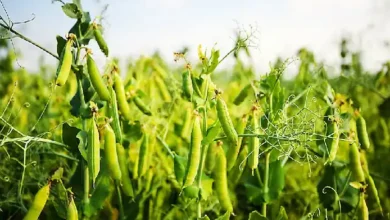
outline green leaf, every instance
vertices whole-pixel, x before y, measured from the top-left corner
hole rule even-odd
[[[81,18],[83,14],[82,13],[76,4],[72,3],[66,3],[68,4],[64,4],[62,7],[63,12],[69,17],[75,19],[79,19]]]
[[[284,172],[284,170],[282,166],[282,160],[278,160],[271,163],[270,162],[269,169],[269,185],[268,183],[269,189],[268,196],[269,201],[266,200],[266,202],[270,202],[278,199],[285,185]]]
[[[78,148],[81,155],[83,157],[86,162],[87,160],[87,154],[86,150],[87,142],[88,135],[86,131],[84,131],[80,130],[77,134],[76,136],[79,140],[79,143]]]
[[[124,138],[129,140],[131,142],[135,142],[141,139],[141,138],[143,134],[141,128],[141,126],[140,121],[136,121],[132,123],[123,123],[123,130]]]
[[[267,220],[267,218],[258,212],[256,211],[252,211],[249,215],[249,216],[248,220]]]
[[[89,12],[84,12],[82,18],[77,20],[75,24],[73,26],[69,31],[69,33],[71,33],[75,34],[77,38],[79,43],[82,45],[88,45],[89,41],[94,38],[93,33],[93,31],[90,24],[91,21]]]
[[[229,212],[225,212],[224,215],[220,216],[217,218],[215,219],[218,220],[229,220],[230,218],[230,213]]]
[[[58,35],[56,36],[57,46],[57,54],[60,58],[62,53],[64,46],[65,48],[66,43],[66,39]]]
[[[62,139],[63,143],[69,146],[73,153],[78,145],[79,144],[77,139],[76,136],[79,133],[80,129],[71,126],[67,123],[64,123],[62,127]]]
[[[88,108],[84,109],[81,109],[81,104],[79,88],[78,88],[76,93],[70,102],[71,107],[70,112],[73,116],[78,117],[81,115],[85,118],[89,118],[92,117],[90,110]],[[82,86],[84,95],[84,99],[85,103],[89,102],[93,96],[95,92],[88,78],[83,75],[82,82]],[[83,71],[87,69],[82,66],[79,66],[79,68],[83,68]],[[101,103],[97,103],[99,108],[101,107]]]
[[[52,175],[51,180],[61,180],[61,179],[63,176],[64,169],[61,167],[60,168],[56,170],[54,174]]]
[[[193,185],[189,186],[188,186],[183,189],[183,195],[188,198],[191,199],[197,199],[199,196],[199,188],[197,186]]]
[[[174,161],[174,171],[176,179],[179,183],[181,186],[183,183],[185,175],[185,171],[187,164],[187,158],[179,155],[178,156],[175,152]]]
[[[247,183],[244,184],[244,185],[246,192],[246,196],[250,202],[251,202],[256,205],[260,205],[264,203],[265,202],[263,197],[264,197],[263,193],[263,189],[257,186]]]
[[[62,182],[57,182],[59,183],[54,183],[56,184],[52,186],[50,192],[50,203],[53,205],[56,212],[60,218],[65,219],[66,219],[68,201],[67,196],[67,192]]]
[[[211,178],[204,174],[202,176],[201,185],[201,189],[200,194],[201,192],[201,197],[203,200],[207,200],[209,196],[211,196],[213,191],[212,186],[214,181],[215,180]]]
[[[336,193],[330,188],[336,189],[336,178],[335,169],[333,166],[327,165],[324,170],[324,174],[323,174],[321,179],[317,186],[317,191],[319,198],[320,202],[324,207],[325,208],[329,209],[333,209],[336,202],[336,197],[337,197]]]
[[[212,53],[210,61],[210,65],[209,65],[207,73],[209,74],[209,73],[213,72],[216,68],[218,66],[219,62],[220,51],[218,50],[213,50]]]
[[[216,122],[208,128],[206,137],[202,140],[202,145],[207,145],[211,144],[218,135],[220,133],[221,127],[219,123],[219,120],[216,120]]]
[[[78,9],[81,11],[83,11],[82,7],[81,2],[80,0],[73,0],[73,2],[76,6],[77,4]]]
[[[390,110],[389,112],[390,106],[390,98],[386,98],[388,99],[385,99],[383,103],[379,105],[379,112],[382,117],[386,118],[390,118]]]
[[[282,206],[280,206],[279,212],[275,219],[276,220],[288,220],[288,216],[284,207]]]
[[[210,218],[206,215],[202,217],[201,216],[200,220],[210,220]]]

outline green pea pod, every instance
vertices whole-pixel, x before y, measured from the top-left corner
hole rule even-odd
[[[187,162],[187,158],[180,156],[176,154],[174,156],[174,171],[177,182],[181,185],[183,184],[183,182],[185,175]]]
[[[364,151],[360,151],[360,163],[363,170],[364,174],[366,177],[369,176],[368,164],[367,161],[366,156]]]
[[[66,82],[70,73],[73,60],[73,57],[71,49],[73,42],[72,38],[69,38],[66,43],[65,46],[62,51],[59,65],[57,69],[57,71],[56,76],[57,74],[56,85],[59,86],[63,86]]]
[[[340,137],[338,125],[336,121],[333,121],[329,126],[327,130],[327,135],[328,137],[330,136],[326,141],[329,152],[328,162],[331,163],[336,157],[339,146],[339,135]]]
[[[237,162],[233,168],[229,173],[229,179],[233,186],[237,185],[237,184],[240,180],[247,163],[248,149],[248,148],[245,144],[244,146],[240,152],[237,159]]]
[[[233,103],[236,105],[240,105],[245,99],[248,95],[248,94],[252,87],[252,86],[250,83],[244,87],[237,96],[234,100]]]
[[[187,108],[185,114],[185,119],[184,119],[181,131],[181,134],[180,134],[182,138],[187,140],[190,135],[191,128],[192,118],[193,117],[192,110],[191,108]]]
[[[151,111],[142,100],[142,99],[139,98],[141,97],[135,96],[132,99],[132,100],[139,110],[144,114],[150,116],[152,115],[152,112]]]
[[[73,196],[70,197],[70,202],[68,206],[67,213],[67,220],[78,220],[78,211],[76,205],[74,201]]]
[[[149,143],[149,134],[145,133],[144,133],[142,141],[140,148],[139,156],[138,161],[138,177],[143,177],[149,167],[148,166],[148,161]]]
[[[366,202],[364,198],[364,193],[361,193],[359,197],[359,204],[357,208],[357,219],[360,220],[369,220],[369,211]]]
[[[369,149],[370,145],[370,143],[365,120],[360,114],[356,120],[357,134],[358,138],[361,148],[365,150]]]
[[[192,83],[191,73],[190,70],[186,70],[188,71],[183,72],[182,77],[182,86],[183,94],[184,96],[187,100],[192,101],[192,97],[194,89]]]
[[[93,87],[101,99],[108,102],[110,101],[110,95],[106,85],[104,83],[97,66],[90,53],[87,53],[87,65],[88,73],[90,77],[91,82],[93,86]]]
[[[88,132],[88,139],[87,144],[88,142],[87,154],[88,164],[89,174],[92,179],[93,184],[93,186],[100,170],[100,151],[99,132],[95,122],[94,118],[91,119],[91,124],[90,128]]]
[[[43,209],[44,208],[49,197],[50,191],[50,183],[46,184],[46,185],[39,189],[35,196],[31,207],[29,208],[27,213],[23,219],[24,220],[38,220],[39,217]]]
[[[259,161],[258,158],[259,153],[260,141],[258,137],[250,137],[248,141],[248,148],[250,156],[249,155],[248,162],[249,167],[252,171],[252,175],[254,171],[256,169],[257,169]],[[259,133],[260,130],[258,116],[257,111],[258,110],[254,109],[252,111],[252,117],[250,121],[250,128],[251,130],[254,134]]]
[[[212,172],[215,166],[215,159],[217,144],[217,142],[213,142],[209,145],[205,162],[205,168],[207,172]],[[218,142],[221,143],[223,142]]]
[[[353,142],[350,146],[349,153],[349,162],[352,175],[352,181],[363,182],[365,181],[364,172],[361,165],[361,162],[359,150],[356,144],[354,143]]]
[[[369,174],[366,179],[366,180],[368,184],[367,191],[369,192],[367,193],[369,197],[373,198],[376,202],[379,208],[381,213],[383,214],[383,211],[379,196],[379,194],[374,181],[372,177]]]
[[[162,219],[161,216],[163,214],[162,210],[166,199],[167,193],[166,187],[162,187],[157,191],[156,200],[155,198],[156,203],[153,210],[154,212],[154,216],[156,216],[152,219]]]
[[[118,157],[116,145],[115,134],[110,125],[106,123],[104,131],[104,148],[106,159],[107,164],[110,171],[110,174],[113,179],[116,180],[120,181],[121,179],[121,171],[118,159]]]
[[[233,168],[235,164],[240,150],[242,139],[242,137],[239,137],[238,140],[238,144],[230,146],[227,152],[227,157],[226,155],[227,161],[227,170],[229,171]],[[248,119],[248,115],[244,114],[242,118],[241,117],[238,123],[237,130],[238,133],[243,134],[245,130],[247,123]]]
[[[156,75],[155,74],[154,80],[156,84],[161,96],[165,102],[171,102],[172,100],[171,95],[164,81],[160,76]]]
[[[121,181],[121,187],[125,195],[126,195],[132,198],[134,197],[134,192],[131,180],[129,174],[128,165],[127,167],[126,158],[126,152],[123,146],[119,143],[116,144],[116,145],[119,163],[122,176]]]
[[[115,133],[116,141],[118,143],[122,143],[122,133],[121,128],[119,115],[118,111],[117,100],[116,95],[112,87],[109,87],[110,97],[111,95],[111,101],[108,106],[109,110],[109,115],[112,120],[111,124],[113,129]]]
[[[126,120],[131,121],[131,115],[129,106],[126,100],[126,95],[124,89],[123,83],[121,78],[119,74],[115,72],[114,75],[114,87],[117,98],[117,102],[118,104],[119,110],[123,116]]]
[[[93,32],[96,42],[97,40],[98,45],[101,50],[105,55],[107,57],[109,54],[109,50],[106,42],[103,37],[101,32],[98,28],[97,24],[94,23],[93,26]]]
[[[215,161],[216,159],[216,162],[214,170],[214,176],[216,192],[217,197],[220,204],[222,208],[230,213],[233,213],[233,206],[229,196],[226,165],[227,166],[225,154],[222,147],[217,147]]]
[[[220,122],[223,130],[231,144],[237,145],[238,143],[238,135],[230,118],[227,106],[225,102],[220,95],[217,95],[216,99],[217,101],[216,107],[218,118],[218,119]]]
[[[183,188],[192,185],[195,179],[200,164],[201,150],[202,132],[200,122],[200,117],[196,115],[193,125],[191,136],[190,151],[188,157],[188,161],[186,169],[186,174],[184,180]]]

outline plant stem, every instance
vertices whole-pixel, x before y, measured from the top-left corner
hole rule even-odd
[[[172,158],[174,158],[174,154],[173,153],[169,147],[162,138],[158,135],[157,134],[157,138],[159,141],[168,152]]]
[[[122,199],[120,187],[120,185],[119,181],[115,181],[117,193],[118,195],[119,208],[120,212],[120,219],[123,220],[125,219],[124,213],[124,209]]]
[[[49,51],[45,48],[36,43],[30,39],[26,37],[20,33],[16,31],[10,27],[1,23],[0,22],[0,26],[6,29],[19,37],[24,40],[28,42],[38,48],[49,54],[54,57],[54,58],[59,59],[59,57],[53,53]]]
[[[265,155],[265,164],[264,181],[263,190],[264,194],[267,194],[269,190],[268,188],[269,174],[269,168],[270,156],[270,152],[267,152]],[[268,203],[264,202],[262,208],[262,213],[266,218],[267,210],[267,204]]]

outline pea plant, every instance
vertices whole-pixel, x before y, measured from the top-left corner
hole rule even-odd
[[[65,37],[57,36],[57,54],[51,52],[13,29],[12,25],[0,24],[7,33],[12,33],[50,54],[60,62],[55,69],[49,70],[42,67],[41,72],[53,72],[45,77],[28,75],[24,70],[6,69],[6,77],[1,79],[0,132],[1,164],[0,168],[1,216],[10,219],[204,219],[352,219],[385,218],[389,205],[384,206],[375,179],[380,175],[372,175],[367,158],[374,146],[389,146],[387,142],[373,143],[372,128],[364,116],[375,117],[366,113],[364,99],[348,95],[350,91],[359,89],[376,94],[375,103],[383,102],[378,108],[382,112],[388,102],[383,92],[389,93],[389,68],[383,68],[376,78],[366,77],[373,85],[358,87],[354,84],[338,86],[338,81],[329,78],[324,67],[316,62],[313,54],[305,48],[299,51],[299,69],[295,80],[286,80],[283,75],[287,66],[296,60],[279,60],[270,66],[270,72],[258,76],[239,59],[244,54],[251,57],[250,49],[253,45],[253,32],[239,31],[233,48],[224,56],[215,46],[209,51],[198,45],[196,62],[189,61],[185,52],[174,52],[174,59],[178,65],[170,69],[159,55],[143,56],[131,63],[122,75],[118,59],[110,57],[109,46],[104,38],[102,25],[91,19],[91,14],[83,9],[79,0],[69,3],[60,1],[63,13],[76,21]],[[343,62],[343,77],[365,77],[359,68],[358,56],[354,54],[352,63]],[[229,73],[219,70],[217,66],[232,54],[237,63]],[[388,116],[381,112],[379,127],[383,130],[383,139],[389,141]],[[108,60],[103,71],[95,61],[93,53],[102,53]],[[341,57],[345,59],[349,54],[343,41]],[[91,51],[91,41],[96,42],[101,51]],[[6,60],[5,68],[16,59],[15,55]]]

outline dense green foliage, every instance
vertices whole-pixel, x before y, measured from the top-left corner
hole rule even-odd
[[[207,52],[199,46],[197,60],[190,63],[182,53],[175,53],[176,67],[168,66],[158,54],[148,57],[143,56],[129,63],[127,69],[120,71],[117,59],[111,59],[102,71],[98,69],[89,50],[85,60],[82,55],[91,40],[100,40],[101,52],[108,56],[108,47],[100,28],[81,7],[79,1],[62,6],[65,14],[76,21],[68,36],[73,47],[65,47],[67,40],[57,35],[57,54],[61,66],[67,50],[72,53],[72,68],[65,83],[56,84],[56,67],[42,67],[40,73],[30,74],[26,70],[14,68],[17,57],[7,40],[0,40],[0,46],[8,52],[0,61],[0,219],[22,219],[31,208],[40,207],[34,196],[44,186],[50,186],[49,196],[40,215],[41,219],[278,219],[368,219],[388,219],[390,211],[389,187],[390,125],[390,62],[385,63],[374,73],[365,71],[358,52],[349,51],[347,41],[342,41],[340,56],[343,62],[338,76],[330,78],[322,64],[317,62],[313,53],[306,49],[298,50],[299,68],[294,78],[287,80],[284,76],[284,71],[289,62],[278,59],[267,73],[255,73],[252,67],[243,64],[243,56],[250,56],[245,37],[239,36],[233,51],[235,63],[233,69],[223,70],[217,67],[224,57],[215,47]]]

